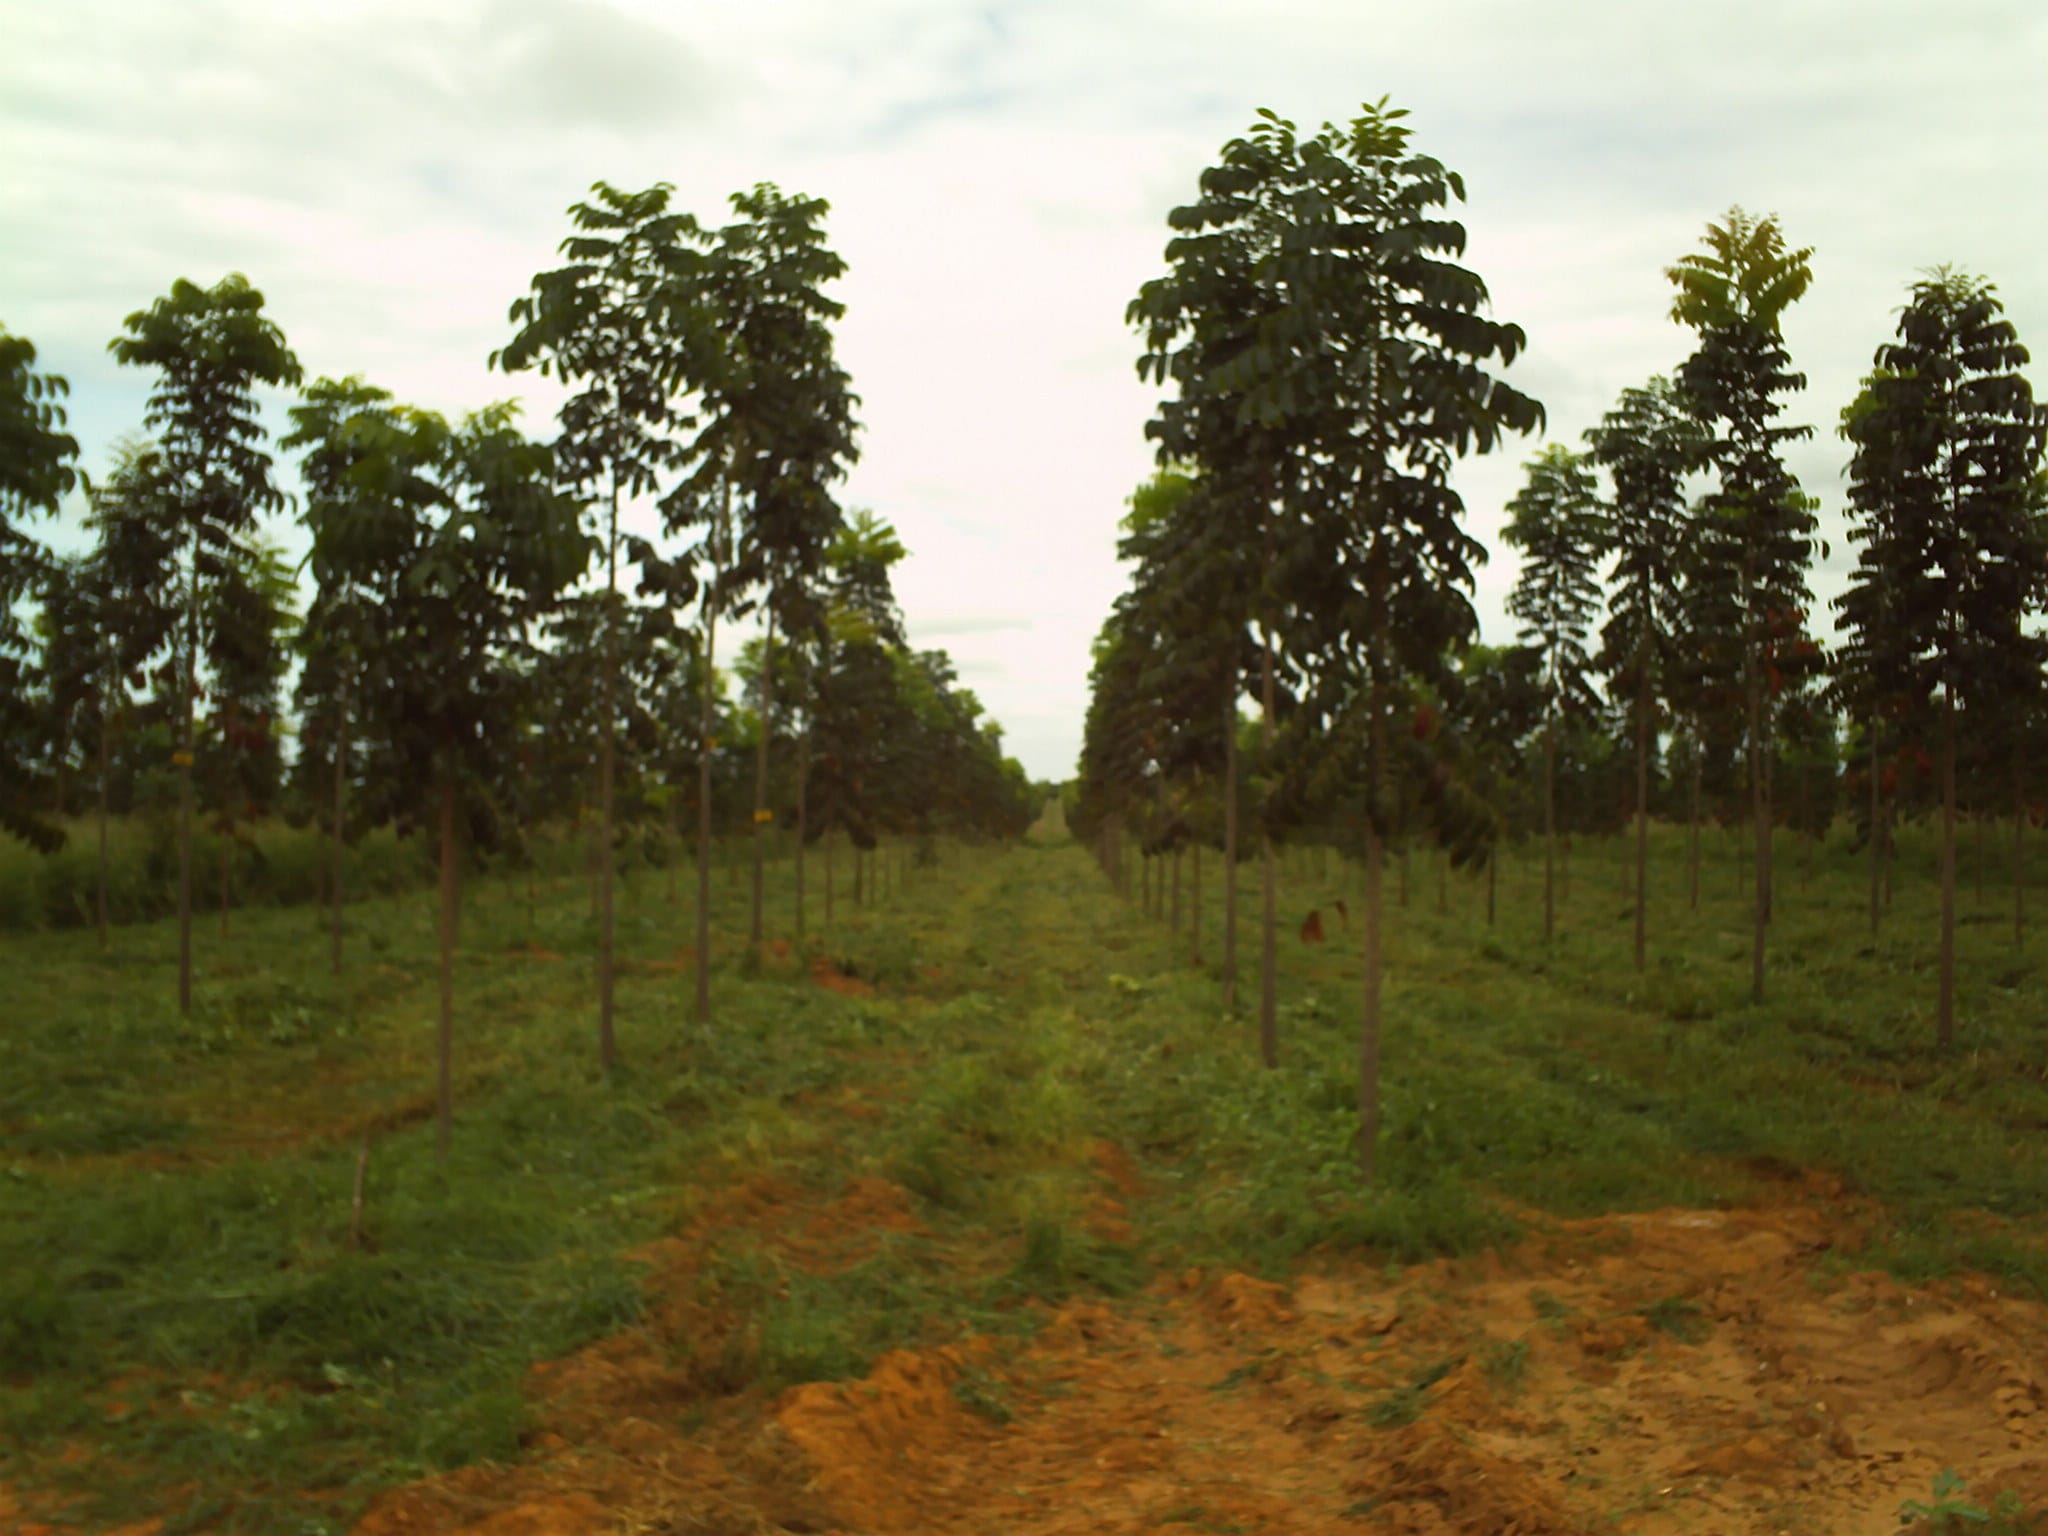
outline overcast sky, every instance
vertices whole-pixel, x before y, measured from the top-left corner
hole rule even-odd
[[[1531,343],[1507,377],[1548,405],[1551,435],[1574,443],[1619,391],[1684,357],[1662,270],[1732,203],[1780,215],[1793,243],[1814,246],[1815,287],[1786,322],[1793,359],[1811,378],[1793,413],[1820,431],[1793,459],[1837,545],[1817,590],[1839,591],[1842,453],[1832,427],[1918,270],[1948,261],[1996,280],[2024,339],[2048,348],[2047,7],[2034,0],[1549,0],[1021,0],[980,6],[945,0],[409,0],[0,0],[0,320],[73,382],[72,421],[90,471],[140,422],[148,376],[113,366],[106,341],[175,279],[248,273],[312,376],[360,372],[412,402],[452,412],[524,393],[541,432],[552,401],[484,365],[508,334],[505,313],[568,230],[564,210],[599,177],[627,187],[672,181],[679,205],[716,224],[730,193],[764,180],[830,200],[829,237],[849,263],[840,353],[862,398],[862,459],[841,497],[892,519],[912,552],[897,581],[915,644],[945,646],[1034,776],[1067,777],[1078,751],[1090,640],[1123,580],[1112,548],[1124,498],[1151,467],[1142,431],[1156,393],[1137,382],[1124,305],[1161,266],[1167,212],[1262,105],[1311,127],[1385,95],[1411,111],[1416,144],[1466,176],[1471,263]],[[1458,471],[1474,532],[1492,546],[1531,442]],[[1512,559],[1497,549],[1477,594],[1486,638],[1505,641]]]

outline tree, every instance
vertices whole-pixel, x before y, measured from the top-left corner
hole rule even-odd
[[[1388,699],[1398,679],[1434,677],[1477,625],[1467,597],[1480,547],[1458,526],[1463,504],[1448,483],[1451,461],[1541,423],[1541,406],[1493,378],[1485,365],[1510,362],[1525,342],[1520,328],[1485,317],[1486,285],[1454,260],[1464,252],[1465,228],[1437,212],[1463,195],[1463,180],[1430,157],[1410,153],[1402,113],[1377,103],[1341,130],[1332,124],[1306,139],[1269,111],[1202,176],[1200,201],[1174,212],[1169,275],[1146,285],[1130,314],[1147,329],[1143,374],[1180,386],[1148,428],[1166,458],[1193,462],[1213,486],[1216,506],[1233,510],[1227,562],[1258,575],[1242,584],[1260,628],[1261,687],[1269,746],[1277,723],[1280,670],[1287,667],[1299,740],[1351,738],[1364,744],[1367,842],[1364,1003],[1360,1039],[1360,1162],[1370,1178],[1377,1145],[1380,960],[1379,872],[1391,759],[1385,738]],[[1262,986],[1262,1037],[1271,1045],[1271,963]],[[1266,876],[1267,950],[1271,949],[1271,851]]]
[[[438,825],[440,872],[438,1063],[439,1143],[446,1152],[452,1120],[452,962],[458,897],[457,815],[491,777],[499,745],[516,719],[515,684],[499,658],[520,640],[532,616],[585,573],[592,553],[576,501],[555,491],[550,453],[517,432],[511,404],[491,406],[454,427],[434,413],[394,405],[373,396],[338,426],[362,454],[347,472],[346,496],[315,498],[309,507],[313,570],[323,589],[352,584],[384,593],[376,624],[364,632],[358,661],[363,716],[390,748],[388,772],[412,816]]]
[[[1937,1028],[1941,1046],[1952,1044],[1954,1029],[1954,921],[1957,707],[1988,717],[2023,700],[2040,671],[2043,643],[2024,631],[2025,616],[2042,591],[2044,550],[2034,512],[2035,485],[2048,419],[2020,371],[2030,359],[1990,282],[1944,267],[1915,283],[1892,341],[1878,348],[1873,372],[1843,425],[1855,449],[1849,475],[1855,532],[1872,572],[1861,590],[1882,595],[1844,610],[1863,629],[1862,646],[1872,678],[1897,688],[1908,711],[1935,713],[1941,801],[1941,922]]]
[[[702,528],[697,553],[709,572],[701,584],[704,678],[713,678],[718,618],[738,610],[748,589],[766,580],[771,590],[770,634],[778,611],[786,624],[840,520],[827,489],[853,458],[852,396],[831,352],[829,325],[841,308],[821,291],[845,266],[823,243],[824,200],[789,195],[765,184],[731,199],[739,218],[716,232],[697,289],[716,342],[699,349],[689,367],[698,391],[698,432],[689,449],[694,468],[663,501],[666,529]],[[711,690],[706,686],[700,718],[697,1017],[709,1019],[709,861],[711,833]],[[756,830],[752,940],[760,942],[761,847]],[[757,754],[755,828],[765,815],[766,758]]]
[[[1646,964],[1649,761],[1658,698],[1668,698],[1677,663],[1676,642],[1680,632],[1684,553],[1689,530],[1683,482],[1699,461],[1702,435],[1665,378],[1624,390],[1617,404],[1587,436],[1594,462],[1608,471],[1614,486],[1613,515],[1606,520],[1607,543],[1613,554],[1608,620],[1602,631],[1600,662],[1617,699],[1631,698],[1634,711],[1636,839],[1634,891],[1634,961],[1639,972]]]
[[[148,309],[127,316],[124,334],[108,344],[119,363],[159,370],[143,422],[159,436],[165,493],[184,544],[181,746],[173,759],[179,771],[179,1005],[182,1013],[191,1008],[191,835],[196,704],[205,588],[224,579],[261,513],[282,508],[286,498],[274,484],[254,392],[258,385],[297,385],[302,373],[279,328],[263,315],[264,297],[241,274],[231,274],[208,290],[181,278]]]
[[[1781,459],[1784,444],[1812,435],[1810,426],[1777,426],[1784,394],[1804,388],[1804,375],[1792,371],[1781,328],[1783,312],[1811,286],[1810,248],[1789,249],[1774,215],[1758,219],[1735,207],[1721,224],[1709,223],[1701,251],[1686,255],[1666,271],[1677,290],[1671,318],[1697,332],[1699,344],[1677,373],[1686,407],[1713,433],[1705,454],[1718,482],[1706,499],[1704,539],[1711,559],[1734,575],[1743,626],[1743,666],[1748,728],[1748,770],[1756,839],[1751,996],[1763,998],[1767,928],[1771,909],[1772,765],[1775,699],[1788,675],[1809,669],[1819,659],[1803,632],[1810,599],[1805,576],[1816,544],[1814,506]]]
[[[32,592],[48,565],[44,550],[18,524],[29,515],[53,513],[77,483],[77,441],[63,430],[68,383],[62,375],[37,371],[34,344],[0,327],[0,828],[47,852],[62,844],[62,833],[42,813],[37,803],[32,770],[20,748],[34,730],[28,717],[29,641],[16,615],[16,605]]]
[[[577,388],[563,407],[554,460],[565,484],[589,497],[605,496],[601,534],[606,576],[600,697],[598,963],[600,1060],[608,1073],[617,1061],[614,1025],[614,821],[619,611],[618,600],[619,515],[622,501],[655,493],[662,475],[682,459],[680,431],[692,352],[702,344],[704,317],[695,287],[701,267],[698,226],[689,215],[669,210],[671,187],[664,183],[630,194],[601,181],[593,185],[594,201],[574,203],[568,211],[578,232],[561,242],[568,265],[534,277],[531,293],[512,304],[509,318],[522,328],[509,345],[491,355],[491,365],[512,372],[535,366]]]
[[[1521,571],[1507,604],[1509,614],[1522,622],[1521,639],[1540,654],[1544,709],[1545,943],[1552,941],[1555,927],[1556,773],[1558,716],[1563,712],[1579,713],[1593,706],[1586,641],[1600,602],[1596,559],[1608,536],[1608,526],[1585,457],[1554,443],[1528,464],[1526,484],[1510,502],[1503,540],[1523,552]]]

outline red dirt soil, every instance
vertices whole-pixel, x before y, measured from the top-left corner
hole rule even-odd
[[[1973,1280],[1935,1291],[1824,1267],[1827,1249],[1854,1236],[1839,1207],[1809,1201],[1727,1212],[1673,1211],[1545,1224],[1512,1251],[1387,1274],[1350,1265],[1303,1274],[1286,1287],[1235,1274],[1177,1276],[1127,1303],[1077,1302],[1050,1315],[1032,1343],[1003,1356],[985,1339],[885,1356],[862,1382],[800,1386],[773,1400],[714,1384],[722,1320],[692,1301],[688,1280],[705,1232],[755,1226],[807,1268],[855,1263],[884,1232],[917,1226],[902,1190],[864,1178],[822,1206],[771,1180],[751,1180],[698,1212],[695,1233],[643,1249],[657,1303],[650,1323],[534,1373],[542,1430],[521,1466],[472,1469],[383,1496],[357,1536],[810,1532],[1124,1536],[1206,1532],[1515,1536],[1764,1532],[1840,1536],[1892,1531],[1901,1500],[1926,1496],[1939,1468],[1962,1469],[1978,1499],[2009,1488],[2037,1506],[2048,1493],[2048,1427],[2041,1365],[2048,1310]],[[1107,1144],[1095,1149],[1105,1208],[1140,1191],[1127,1158]],[[993,1394],[1009,1411],[1003,1423],[967,1405]]]

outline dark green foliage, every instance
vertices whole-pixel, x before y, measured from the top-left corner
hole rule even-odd
[[[28,642],[15,607],[31,595],[47,567],[47,552],[18,525],[28,514],[55,513],[62,497],[76,485],[77,441],[62,430],[67,419],[60,400],[69,390],[63,376],[36,371],[34,344],[0,328],[0,829],[45,850],[58,846],[62,835],[41,812],[39,776],[31,746],[37,731],[29,701],[32,674]]]

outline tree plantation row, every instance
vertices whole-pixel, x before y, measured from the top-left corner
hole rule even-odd
[[[835,359],[829,286],[844,268],[823,237],[827,204],[763,185],[731,198],[733,220],[714,229],[671,207],[669,186],[627,193],[601,182],[573,208],[561,266],[535,277],[491,366],[558,377],[569,390],[552,443],[525,436],[509,403],[452,421],[355,377],[308,381],[256,288],[236,274],[207,289],[186,281],[128,319],[111,352],[154,376],[143,430],[88,493],[91,551],[60,559],[25,531],[79,482],[57,374],[39,372],[30,342],[0,333],[0,828],[47,851],[89,799],[97,824],[96,916],[106,942],[109,816],[131,812],[175,835],[180,1009],[192,1008],[193,823],[203,813],[216,837],[224,906],[237,849],[267,817],[326,824],[334,968],[340,969],[349,845],[376,828],[430,831],[438,850],[441,955],[440,1066],[444,1141],[459,869],[466,849],[521,857],[538,828],[594,817],[599,1056],[612,1067],[615,846],[623,823],[656,838],[673,870],[686,825],[696,841],[695,1015],[710,1017],[709,894],[714,833],[744,832],[752,847],[751,950],[763,946],[762,871],[769,834],[786,827],[795,852],[795,933],[803,937],[805,846],[880,842],[1019,835],[1042,802],[943,652],[911,650],[891,582],[905,549],[886,520],[840,507],[833,490],[856,458],[856,397]],[[278,487],[256,391],[296,388],[284,448],[298,453],[305,496],[295,507]],[[289,508],[306,524],[312,591],[300,617],[295,577],[262,521]],[[761,632],[741,650],[737,701],[716,666],[719,622],[752,616]],[[660,511],[662,542],[623,533],[621,508],[650,500]],[[282,744],[290,715],[299,741],[288,762]]]
[[[1753,845],[1750,996],[1765,996],[1777,826],[1821,838],[1845,810],[1870,854],[1870,925],[1880,923],[1900,818],[1939,816],[1939,1042],[1954,1036],[1955,827],[1959,813],[2011,820],[2015,942],[2023,938],[2024,834],[2042,799],[2048,493],[2040,464],[2048,421],[2023,374],[2029,358],[1987,280],[1942,267],[1917,280],[1841,422],[1857,567],[1825,634],[1808,583],[1819,545],[1815,504],[1783,462],[1784,445],[1813,432],[1785,416],[1805,377],[1793,369],[1780,322],[1811,285],[1810,250],[1792,247],[1776,219],[1732,210],[1669,268],[1673,318],[1689,340],[1671,375],[1626,388],[1578,450],[1553,442],[1530,462],[1504,533],[1522,559],[1509,606],[1519,643],[1482,647],[1470,596],[1485,549],[1465,530],[1451,465],[1545,426],[1543,407],[1498,377],[1527,344],[1520,327],[1489,317],[1485,282],[1462,265],[1461,177],[1413,147],[1403,113],[1381,102],[1310,135],[1267,111],[1202,174],[1196,200],[1172,212],[1165,274],[1145,284],[1128,311],[1143,340],[1140,375],[1173,388],[1146,429],[1163,467],[1132,498],[1119,549],[1133,571],[1098,639],[1073,825],[1121,883],[1127,836],[1151,859],[1214,846],[1233,869],[1254,842],[1263,865],[1259,1018],[1264,1061],[1276,1062],[1274,845],[1282,839],[1331,846],[1362,861],[1365,977],[1359,1055],[1360,1158],[1370,1178],[1377,1139],[1382,865],[1386,849],[1429,837],[1458,865],[1494,868],[1502,841],[1540,832],[1545,847],[1544,935],[1554,933],[1559,837],[1634,827],[1634,965],[1646,963],[1649,816],[1689,822],[1689,895],[1697,906],[1701,820],[1741,821]],[[1222,970],[1226,1003],[1237,1001],[1235,881],[1227,881]],[[1259,699],[1255,726],[1239,722],[1245,692]]]

